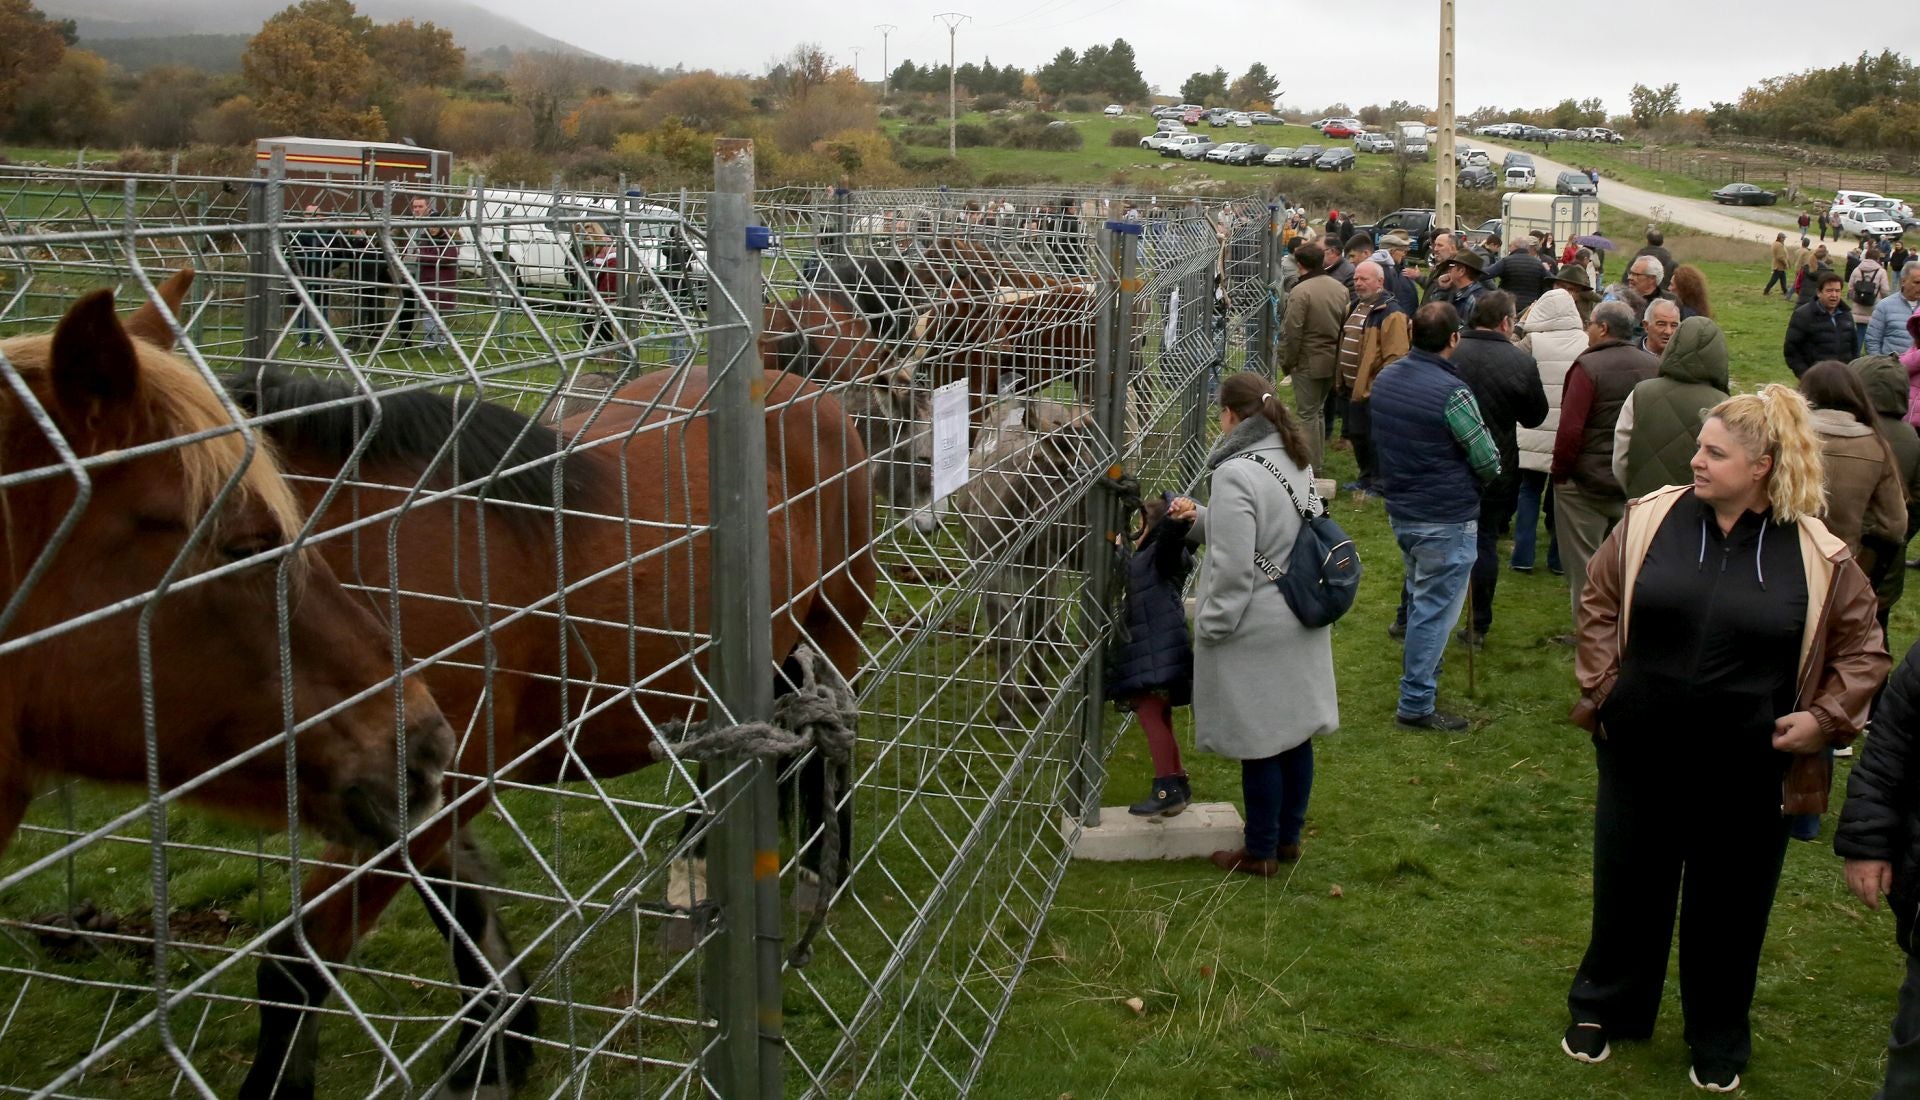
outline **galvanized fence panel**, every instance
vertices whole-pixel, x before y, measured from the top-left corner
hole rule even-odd
[[[117,287],[121,306],[165,303],[171,271],[192,265],[172,357],[141,351],[142,383],[190,394],[203,423],[141,424],[146,436],[90,447],[34,341],[5,343],[4,493],[13,566],[0,633],[0,699],[44,779],[0,867],[0,1093],[43,1096],[298,1094],[310,1022],[326,1094],[407,1095],[521,1074],[530,1095],[619,1088],[645,1095],[964,1095],[1030,955],[1105,761],[1098,658],[1115,603],[1099,574],[1120,503],[1102,484],[1115,467],[1151,490],[1197,479],[1219,353],[1212,293],[1222,254],[1217,222],[1200,206],[1159,207],[1134,236],[1104,199],[1022,225],[1013,239],[964,233],[966,206],[1001,194],[759,191],[723,165],[713,196],[345,187],[316,209],[269,181],[0,172],[6,336],[47,332],[86,290]],[[860,741],[844,760],[826,746],[763,764],[739,724],[784,710],[805,652],[826,654],[850,679]],[[91,592],[99,524],[136,476],[174,485],[207,482],[204,518],[127,520],[115,585]],[[230,537],[283,482],[301,506],[282,538]],[[937,445],[965,451],[970,477],[935,501]],[[800,804],[783,848],[775,833],[775,778]],[[186,607],[231,606],[212,634],[186,635]],[[757,358],[801,378],[729,389]],[[706,768],[672,747],[705,731],[721,738]],[[252,1065],[260,1010],[274,1005],[272,1060]],[[965,410],[935,431],[935,390],[946,384]],[[766,426],[768,503],[756,505],[758,426]],[[411,843],[374,834],[389,802]]]

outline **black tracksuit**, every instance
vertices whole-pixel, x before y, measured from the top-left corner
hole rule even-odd
[[[1575,1022],[1599,1022],[1614,1038],[1637,1039],[1651,1034],[1660,1003],[1678,901],[1681,993],[1686,1035],[1696,1066],[1744,1069],[1750,1055],[1749,1008],[1789,831],[1782,809],[1782,782],[1790,757],[1771,746],[1774,721],[1795,710],[1800,639],[1809,608],[1797,526],[1749,512],[1723,537],[1711,509],[1687,494],[1658,528],[1631,594],[1630,629],[1616,685],[1599,709],[1604,735],[1595,739],[1600,784],[1596,807],[1592,938],[1568,997]]]

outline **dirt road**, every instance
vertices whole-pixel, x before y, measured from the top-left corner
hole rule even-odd
[[[1708,233],[1748,241],[1770,243],[1778,232],[1796,230],[1795,218],[1774,208],[1721,206],[1707,199],[1686,198],[1650,191],[1603,177],[1598,187],[1602,203],[1639,217],[1675,223]],[[1558,172],[1573,170],[1571,165],[1546,158],[1533,148],[1520,145],[1502,145],[1473,136],[1463,139],[1472,147],[1486,150],[1494,160],[1496,173],[1500,159],[1507,151],[1525,152],[1534,159],[1540,190],[1551,191]],[[1577,161],[1578,143],[1570,145]]]

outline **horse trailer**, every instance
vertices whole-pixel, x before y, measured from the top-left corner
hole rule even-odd
[[[258,139],[255,144],[255,174],[264,178],[274,174],[277,156],[286,185],[285,209],[296,210],[312,206],[327,214],[357,209],[376,193],[362,185],[389,182],[406,189],[447,187],[451,182],[452,153],[400,143],[283,136]]]

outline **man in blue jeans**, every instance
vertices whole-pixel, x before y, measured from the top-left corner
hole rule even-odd
[[[1437,676],[1442,654],[1465,601],[1471,569],[1476,557],[1482,486],[1500,475],[1499,453],[1471,390],[1449,361],[1458,339],[1458,315],[1450,303],[1434,302],[1421,307],[1413,318],[1410,354],[1386,367],[1375,381],[1371,395],[1379,474],[1386,494],[1388,517],[1402,551],[1410,602],[1396,721],[1405,728],[1455,731],[1467,728],[1467,719],[1436,709]]]

